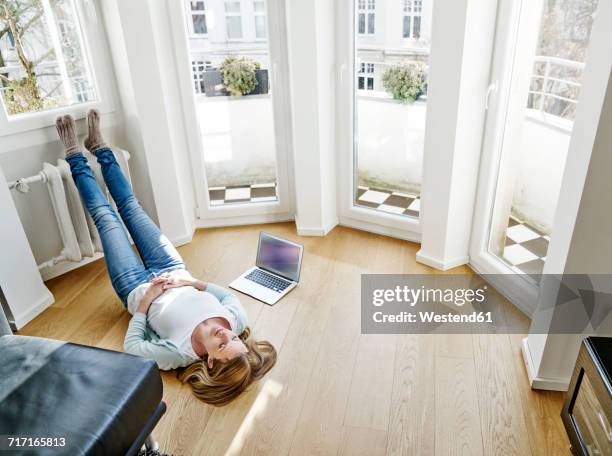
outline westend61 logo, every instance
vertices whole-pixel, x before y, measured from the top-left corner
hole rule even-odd
[[[445,332],[457,333],[487,330],[492,326],[498,326],[504,323],[499,319],[501,312],[495,312],[497,300],[495,290],[489,287],[486,282],[477,276],[461,275],[385,275],[363,274],[361,288],[362,312],[361,325],[363,333],[385,334]]]
[[[512,289],[524,282],[524,278],[506,274],[491,275],[457,274],[363,274],[361,278],[361,329],[363,334],[418,334],[435,333],[492,334],[525,333],[524,320],[516,317],[516,308],[496,288]],[[563,275],[543,275],[536,277],[540,292],[533,302],[520,301],[524,308],[532,309],[533,315],[529,332],[535,334],[587,334],[612,335],[612,275],[567,274]]]
[[[485,292],[488,288],[486,284],[479,288],[456,289],[450,288],[441,289],[439,288],[427,288],[423,285],[418,288],[412,288],[407,285],[398,285],[391,289],[387,288],[374,289],[372,292],[372,304],[378,307],[390,302],[405,303],[412,307],[416,306],[419,303],[438,303],[453,304],[460,307],[466,304],[479,303],[483,303],[485,299]]]

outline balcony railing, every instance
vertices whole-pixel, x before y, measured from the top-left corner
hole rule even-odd
[[[534,72],[532,76],[529,93],[528,108],[545,114],[559,117],[568,121],[573,121],[581,86],[580,81],[584,67],[584,63],[550,56],[536,56],[534,64]]]

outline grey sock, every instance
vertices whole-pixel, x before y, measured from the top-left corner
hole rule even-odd
[[[90,110],[87,115],[88,129],[88,135],[84,142],[85,146],[92,154],[99,149],[103,148],[108,147],[103,138],[101,133],[100,126],[100,115],[98,110]]]
[[[61,140],[65,147],[67,156],[76,153],[80,151],[80,147],[76,133],[76,127],[74,118],[69,115],[64,115],[66,116],[56,118],[56,129]]]

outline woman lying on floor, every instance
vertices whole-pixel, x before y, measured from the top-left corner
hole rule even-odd
[[[161,370],[187,367],[178,378],[190,384],[196,396],[206,402],[218,406],[227,404],[272,368],[276,360],[276,351],[269,342],[251,340],[244,310],[237,297],[227,290],[214,284],[208,284],[191,276],[178,252],[139,205],[111,150],[103,141],[100,130],[100,120],[98,111],[90,111],[87,117],[89,133],[84,145],[98,159],[105,182],[140,255],[141,261],[135,253],[119,219],[102,192],[79,146],[74,119],[70,115],[57,119],[56,125],[58,133],[66,149],[66,160],[70,165],[73,177],[85,206],[93,218],[101,238],[108,272],[115,291],[132,316],[123,345],[126,352],[155,360]]]

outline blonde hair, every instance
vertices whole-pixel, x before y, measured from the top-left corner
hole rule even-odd
[[[242,353],[227,362],[215,361],[211,370],[207,365],[207,359],[191,364],[179,374],[179,380],[183,383],[189,383],[195,396],[207,403],[216,406],[223,406],[228,404],[242,393],[252,383],[263,377],[276,363],[277,352],[269,341],[256,341],[250,338],[251,330],[247,327],[239,336],[248,349],[248,353]]]

